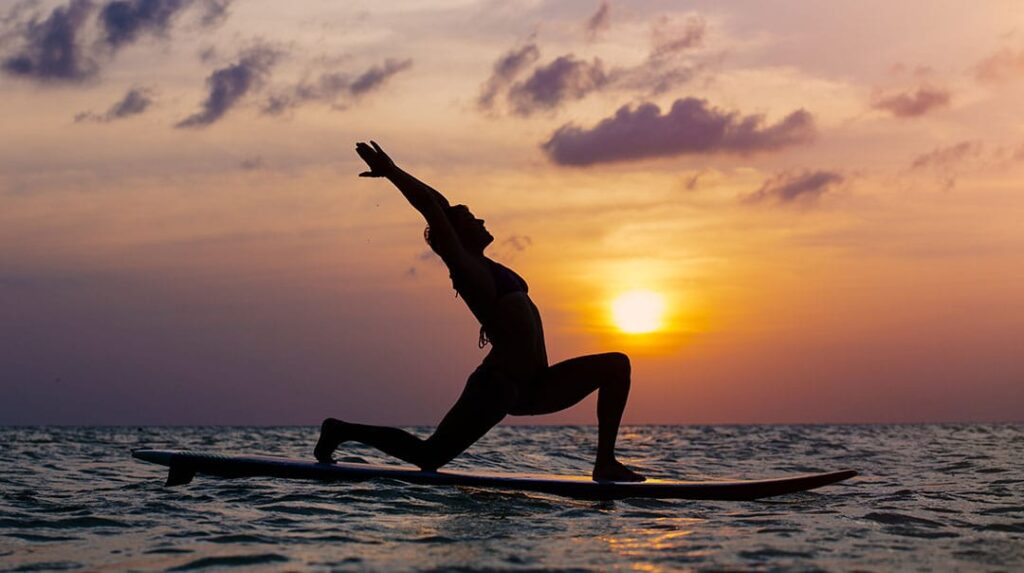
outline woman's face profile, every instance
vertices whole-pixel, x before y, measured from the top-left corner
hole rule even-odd
[[[482,252],[494,239],[492,235],[488,232],[484,224],[484,220],[476,218],[467,207],[455,207],[450,214],[449,219],[452,225],[459,237],[461,242],[468,248],[473,249],[478,249]]]

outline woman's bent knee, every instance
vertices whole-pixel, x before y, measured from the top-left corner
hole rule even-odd
[[[606,353],[605,357],[609,364],[609,370],[613,373],[615,378],[619,380],[625,380],[628,385],[631,373],[631,365],[630,360],[626,354],[619,352]]]

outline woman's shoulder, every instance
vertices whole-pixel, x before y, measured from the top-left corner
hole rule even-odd
[[[486,257],[467,254],[455,260],[445,260],[454,288],[465,298],[467,294],[474,298],[481,294],[485,295],[494,293],[494,286],[493,273]]]

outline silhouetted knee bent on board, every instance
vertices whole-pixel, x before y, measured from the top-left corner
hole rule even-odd
[[[603,481],[644,481],[643,477],[617,461],[614,451],[618,430],[630,389],[630,361],[624,353],[608,353],[578,357],[548,366],[540,312],[529,297],[527,281],[510,269],[484,256],[484,250],[494,240],[483,224],[465,205],[451,205],[443,195],[399,168],[376,142],[356,144],[356,151],[370,169],[359,176],[387,178],[425,219],[428,225],[424,235],[433,252],[437,253],[448,267],[454,287],[481,325],[479,345],[492,347],[480,366],[471,374],[462,393],[431,436],[424,440],[401,429],[352,423],[332,418],[324,419],[314,453],[317,460],[330,464],[334,450],[346,440],[365,444],[426,470],[434,471],[459,455],[508,415],[545,415],[571,407],[597,389],[598,447],[592,478]]]

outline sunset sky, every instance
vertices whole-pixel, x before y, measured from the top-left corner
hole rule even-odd
[[[615,349],[631,354],[634,379],[626,423],[1024,421],[1024,4],[1017,0],[599,2],[595,1],[73,0],[0,4],[0,424],[313,424],[328,415],[375,423],[432,424],[439,420],[485,353],[476,346],[478,325],[452,290],[447,271],[422,241],[423,220],[389,183],[356,177],[364,166],[353,150],[356,141],[375,139],[406,169],[485,219],[496,240],[488,253],[524,276],[543,315],[551,361]],[[626,334],[612,319],[612,301],[633,289],[657,293],[666,307],[659,330]],[[509,420],[515,423],[594,423],[593,399],[560,415]]]

